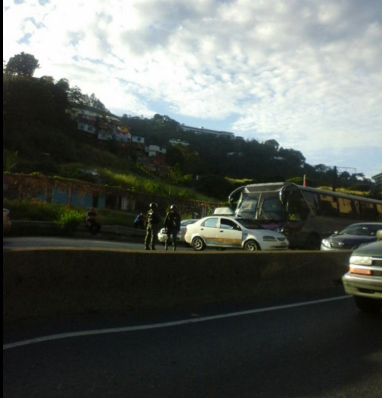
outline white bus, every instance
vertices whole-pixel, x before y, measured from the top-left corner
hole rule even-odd
[[[229,196],[229,202],[234,209],[236,216],[258,220],[266,228],[281,231],[288,237],[291,248],[298,248],[318,250],[322,239],[327,237],[335,231],[340,230],[350,224],[362,221],[382,221],[382,201],[354,195],[350,195],[297,185],[293,183],[282,183],[250,184],[236,189]]]

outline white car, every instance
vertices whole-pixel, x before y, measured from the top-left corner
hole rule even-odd
[[[194,223],[199,220],[197,219],[186,219],[181,221],[181,225],[180,230],[177,235],[177,241],[181,242],[185,242],[184,237],[186,230],[187,225]],[[158,233],[158,241],[164,243],[167,239],[167,233],[165,228],[162,228]]]
[[[356,304],[362,311],[369,312],[378,312],[382,310],[382,229],[376,233],[377,241],[360,247],[356,250],[352,252],[349,263],[349,271],[344,275],[342,279],[345,291],[354,297]]]
[[[254,220],[233,217],[213,215],[202,219],[193,224],[187,226],[185,237],[185,241],[198,251],[204,250],[206,247],[227,248],[239,248],[250,251],[265,250],[285,250],[289,248],[289,243],[287,239],[283,234],[263,228],[259,223]]]

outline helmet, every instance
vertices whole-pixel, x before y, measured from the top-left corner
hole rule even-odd
[[[170,210],[176,211],[177,210],[177,206],[175,205],[171,205],[170,208]]]
[[[149,208],[152,209],[157,209],[158,207],[159,206],[155,203],[150,203]]]

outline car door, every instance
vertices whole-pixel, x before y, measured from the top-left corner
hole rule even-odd
[[[218,229],[217,228],[218,233],[217,240],[219,246],[224,247],[241,247],[242,239],[242,231],[240,226],[233,220],[226,218],[222,217],[220,220],[220,225]]]
[[[212,217],[207,219],[201,224],[199,233],[204,239],[207,246],[214,246],[217,244],[218,228],[217,230],[218,224],[218,217]]]

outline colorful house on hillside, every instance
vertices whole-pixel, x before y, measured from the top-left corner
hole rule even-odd
[[[149,168],[153,171],[157,172],[159,175],[163,175],[167,174],[168,170],[168,166],[166,164],[166,149],[158,146],[156,145],[149,145],[147,149],[146,147],[146,152],[148,152],[149,160]]]
[[[123,126],[119,118],[115,116],[87,109],[71,108],[70,112],[72,119],[77,120],[77,126],[79,131],[83,131],[101,147],[106,147],[109,142],[114,141],[117,145],[120,154],[130,157],[151,171],[156,172],[163,175],[167,172],[167,168],[165,160],[166,149],[155,145],[146,146],[144,137],[132,136],[127,126]]]
[[[382,173],[380,173],[374,176],[372,176],[372,178],[377,184],[382,186]]]

